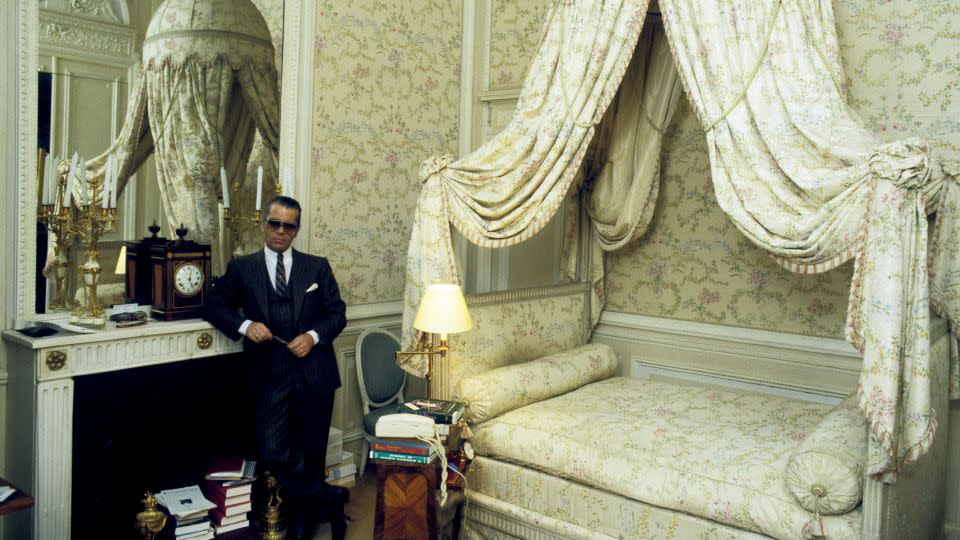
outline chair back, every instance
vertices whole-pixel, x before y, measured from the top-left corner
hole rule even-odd
[[[403,391],[406,380],[406,372],[397,365],[394,353],[400,350],[400,341],[394,334],[379,328],[369,328],[361,333],[356,344],[356,363],[358,384],[366,413],[391,403],[403,401]]]

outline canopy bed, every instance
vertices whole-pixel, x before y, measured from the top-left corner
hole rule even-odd
[[[590,220],[591,239],[586,249],[590,296],[583,305],[594,325],[603,307],[603,252],[618,249],[645,231],[657,199],[659,148],[682,86],[706,135],[717,202],[744,235],[788,270],[802,274],[823,272],[854,260],[845,338],[862,353],[862,367],[851,407],[859,410],[869,427],[859,463],[871,489],[908,493],[923,467],[934,469],[934,479],[943,460],[921,458],[938,448],[938,418],[944,419],[946,396],[960,397],[960,355],[954,326],[960,319],[960,252],[954,240],[960,232],[960,162],[934,157],[925,141],[914,139],[884,143],[863,128],[847,105],[831,1],[660,0],[661,17],[648,17],[648,0],[556,1],[547,19],[542,40],[526,78],[514,117],[503,131],[473,153],[457,159],[447,156],[429,158],[421,169],[422,188],[408,251],[402,342],[407,351],[425,339],[411,324],[425,286],[437,282],[459,282],[451,241],[451,225],[476,245],[496,248],[517,244],[541,230],[569,194],[581,191]],[[891,512],[874,498],[865,498],[862,518],[851,518],[850,537],[877,537],[896,532]],[[781,534],[732,520],[733,529],[790,537],[845,536],[822,531],[818,510],[802,531],[795,528]],[[931,328],[930,310],[948,321],[950,334],[936,341]],[[402,366],[420,376],[427,370],[423,358],[411,357]],[[460,377],[439,385],[447,395],[461,395]],[[632,494],[642,502],[688,511],[685,507]],[[536,358],[526,353],[503,360],[512,363]],[[511,453],[491,443],[493,456]],[[581,477],[547,468],[559,478]],[[928,235],[928,215],[935,214],[934,230]],[[521,505],[503,512],[536,512]],[[816,425],[797,426],[803,432],[815,431]],[[544,537],[561,536],[559,528]],[[717,521],[718,514],[699,515]]]

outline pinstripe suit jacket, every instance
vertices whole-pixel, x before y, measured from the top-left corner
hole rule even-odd
[[[332,391],[342,385],[332,343],[346,325],[345,305],[327,259],[292,250],[293,262],[289,282],[289,286],[293,301],[293,319],[298,335],[314,329],[320,339],[305,358],[293,360],[301,368],[306,381],[317,391]],[[254,253],[229,261],[225,274],[214,282],[204,318],[233,340],[240,339],[239,326],[247,319],[271,326],[267,289],[272,287],[262,249]],[[279,361],[271,352],[278,346],[274,341],[260,344],[244,339],[244,355],[249,366],[252,383],[255,388],[261,388],[275,371],[269,363]]]

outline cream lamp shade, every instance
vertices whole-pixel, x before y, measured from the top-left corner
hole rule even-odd
[[[422,299],[413,324],[416,329],[426,332],[441,334],[441,340],[446,334],[462,332],[473,328],[473,322],[466,305],[464,297],[460,287],[454,284],[435,284],[428,287]]]
[[[126,245],[122,245],[120,251],[115,269],[115,274],[126,274]]]

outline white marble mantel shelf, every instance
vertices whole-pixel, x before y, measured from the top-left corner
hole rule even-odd
[[[62,333],[42,338],[31,338],[13,330],[5,330],[2,334],[4,340],[23,348],[21,353],[14,355],[17,361],[24,361],[30,356],[36,363],[35,378],[39,382],[92,374],[239,352],[243,343],[231,341],[201,318],[167,322],[150,320],[146,325],[118,329],[112,322],[103,330],[87,334]]]

